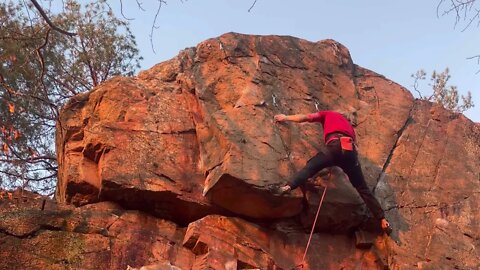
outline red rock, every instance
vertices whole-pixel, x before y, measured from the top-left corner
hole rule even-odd
[[[194,254],[182,247],[181,242],[183,238],[184,231],[172,222],[152,217],[136,211],[126,211],[114,204],[106,202],[92,204],[77,208],[63,206],[51,203],[48,210],[42,210],[34,206],[40,204],[46,198],[39,196],[27,196],[23,201],[15,202],[15,209],[0,200],[0,211],[1,215],[0,224],[0,269],[126,269],[128,265],[135,267],[140,267],[154,263],[160,264],[170,262],[182,269],[190,269],[194,260]]]
[[[280,124],[273,121],[274,114],[310,113],[319,110],[339,110],[351,112],[356,118],[360,160],[367,181],[384,208],[394,230],[391,239],[378,238],[371,250],[359,251],[354,248],[354,240],[346,233],[359,226],[378,228],[378,222],[368,218],[368,213],[340,170],[328,184],[328,190],[307,260],[308,269],[379,269],[446,268],[475,269],[479,267],[478,239],[480,176],[480,125],[431,103],[414,99],[406,89],[382,76],[354,64],[347,49],[333,40],[311,42],[291,37],[245,35],[230,33],[202,42],[194,48],[186,49],[173,59],[157,65],[133,78],[114,78],[88,93],[74,97],[63,109],[58,127],[57,145],[59,166],[58,200],[80,206],[102,201],[110,201],[120,204],[122,208],[142,210],[149,214],[126,214],[111,237],[120,239],[112,246],[114,256],[109,261],[116,265],[138,267],[166,263],[188,269],[260,267],[265,269],[288,268],[301,260],[319,198],[316,192],[306,192],[309,208],[304,208],[302,191],[297,190],[285,196],[273,191],[282,185],[316,153],[323,148],[323,134],[319,124]],[[6,234],[28,235],[39,227],[20,217],[25,226],[5,229]],[[49,218],[45,224],[58,228],[58,218]],[[123,236],[120,224],[134,228]],[[186,234],[180,229],[165,220],[188,227]],[[182,237],[186,239],[183,246],[177,245]],[[174,248],[166,246],[169,241],[175,242]],[[155,243],[148,237],[161,237]],[[439,227],[438,219],[446,220]]]

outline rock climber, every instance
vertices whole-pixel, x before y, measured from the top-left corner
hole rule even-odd
[[[280,192],[285,193],[295,189],[317,173],[327,167],[336,166],[340,167],[347,175],[351,183],[355,188],[373,215],[380,223],[381,229],[388,233],[392,232],[389,222],[386,220],[384,212],[380,204],[366,184],[358,158],[356,146],[356,137],[354,129],[348,118],[338,112],[332,111],[319,111],[319,112],[308,114],[299,114],[289,115],[279,114],[274,116],[275,121],[280,122],[287,122],[287,121],[300,123],[305,122],[317,122],[322,124],[326,149],[318,153],[308,161],[304,168],[294,174],[290,182],[280,188]]]

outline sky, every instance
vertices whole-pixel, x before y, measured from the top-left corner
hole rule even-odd
[[[423,68],[430,76],[433,70],[442,71],[448,66],[451,75],[450,84],[458,87],[460,94],[464,95],[471,90],[476,106],[463,114],[476,122],[480,122],[480,73],[476,74],[480,69],[480,64],[467,58],[480,54],[480,42],[479,27],[473,25],[462,32],[465,22],[461,21],[455,28],[455,15],[437,16],[437,6],[440,0],[404,0],[400,1],[368,0],[358,1],[336,0],[287,1],[283,0],[258,0],[249,12],[254,0],[167,0],[167,4],[162,6],[157,18],[157,25],[152,38],[154,51],[149,37],[158,1],[143,0],[143,8],[147,11],[141,11],[134,0],[123,0],[123,12],[126,17],[131,18],[130,27],[136,37],[140,52],[144,59],[141,63],[142,70],[174,57],[183,49],[194,46],[207,39],[219,36],[228,32],[263,35],[289,35],[314,42],[325,39],[334,39],[347,47],[355,63],[385,76],[412,91],[413,79],[410,75]],[[430,94],[428,80],[420,87],[424,94]],[[120,17],[120,4],[113,4],[114,9]]]

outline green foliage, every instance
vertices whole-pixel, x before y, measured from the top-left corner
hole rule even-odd
[[[52,194],[55,185],[57,166],[54,145],[55,126],[60,107],[72,96],[89,90],[115,75],[132,75],[139,66],[139,57],[135,41],[127,22],[115,17],[105,0],[96,1],[83,7],[75,1],[69,0],[64,2],[63,10],[59,13],[48,13],[49,18],[57,27],[77,34],[71,37],[51,29],[33,7],[22,2],[16,3],[0,3],[0,145],[3,150],[0,154],[0,187],[13,188],[20,187]]]
[[[429,96],[423,96],[419,90],[418,91],[419,82],[426,79],[426,72],[422,69],[411,75],[415,79],[413,87],[415,91],[419,94],[420,98],[429,101],[435,102],[441,104],[445,108],[457,112],[461,113],[475,106],[472,100],[472,96],[470,91],[468,91],[466,96],[459,96],[458,90],[457,86],[448,85],[448,81],[450,80],[451,76],[447,67],[443,72],[439,73],[435,71],[433,71],[431,76],[429,85],[432,89],[432,94]]]

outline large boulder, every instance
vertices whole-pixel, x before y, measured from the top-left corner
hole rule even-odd
[[[361,156],[368,182],[373,189],[396,140],[395,134],[404,125],[413,102],[412,96],[404,89],[379,76],[354,65],[347,49],[337,42],[330,40],[313,43],[291,37],[253,36],[227,34],[218,38],[205,41],[196,47],[183,51],[176,58],[158,65],[134,78],[116,78],[105,83],[91,92],[75,97],[65,106],[59,124],[57,143],[60,167],[57,199],[78,205],[104,200],[112,200],[130,208],[147,208],[157,215],[185,224],[206,215],[227,213],[260,219],[291,217],[302,211],[302,192],[296,191],[290,196],[282,196],[273,191],[283,184],[317,152],[323,148],[321,125],[298,125],[273,123],[273,115],[280,113],[307,113],[321,109],[342,110],[356,113],[361,121],[358,130],[361,145],[370,151]],[[357,226],[363,215],[362,203],[346,181],[348,185],[339,185],[342,203],[330,203],[331,214],[349,210],[359,214],[352,219],[333,214],[326,220],[343,224],[343,229]],[[319,227],[339,228],[320,221]],[[328,196],[326,201],[338,200],[339,196]]]
[[[59,202],[81,206],[103,201],[113,201],[125,209],[136,209],[183,226],[208,233],[207,229],[201,229],[206,219],[217,225],[222,220],[235,223],[240,218],[253,222],[252,226],[238,231],[238,237],[244,237],[243,231],[260,226],[253,237],[270,236],[281,231],[299,241],[290,254],[297,259],[286,262],[282,254],[257,243],[254,249],[259,251],[256,261],[239,255],[234,243],[229,240],[227,256],[214,235],[203,242],[196,236],[185,242],[194,248],[200,240],[200,254],[211,268],[218,269],[219,257],[238,259],[244,265],[260,268],[272,264],[284,268],[288,263],[297,262],[304,243],[305,232],[312,226],[323,187],[307,188],[305,196],[299,189],[287,195],[278,194],[275,189],[283,184],[315,154],[323,149],[323,133],[319,124],[280,124],[273,121],[274,114],[310,113],[319,110],[337,110],[350,112],[355,118],[361,164],[368,184],[384,208],[395,229],[391,239],[378,241],[376,246],[370,269],[384,265],[400,269],[476,269],[479,265],[478,199],[480,192],[480,146],[480,124],[428,102],[415,100],[405,88],[378,74],[354,64],[347,49],[333,40],[313,42],[286,36],[257,36],[229,33],[184,50],[175,58],[157,65],[133,78],[118,77],[104,83],[90,92],[76,96],[63,108],[58,124],[56,145],[59,165],[59,179],[56,197]],[[317,179],[328,190],[316,228],[316,237],[326,237],[331,240],[319,241],[316,250],[328,250],[338,256],[321,266],[310,264],[311,269],[325,269],[327,265],[346,265],[339,257],[352,258],[352,264],[362,264],[346,233],[359,228],[375,231],[378,227],[342,171],[334,167],[331,179]],[[205,254],[205,245],[212,252]]]

